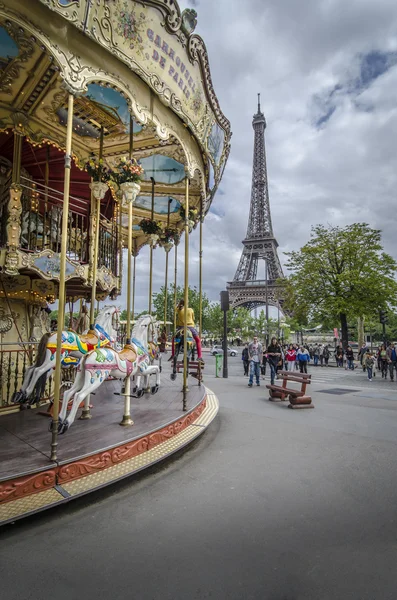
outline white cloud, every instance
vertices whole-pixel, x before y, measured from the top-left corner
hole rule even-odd
[[[242,250],[241,242],[245,237],[249,212],[253,142],[252,117],[256,109],[256,93],[262,93],[262,108],[267,119],[266,144],[270,199],[274,232],[279,244],[280,259],[284,260],[283,252],[298,248],[309,239],[311,225],[321,223],[343,225],[357,221],[365,221],[383,230],[383,238],[387,251],[397,258],[396,207],[397,174],[396,168],[397,110],[396,96],[397,66],[391,64],[385,72],[363,84],[362,68],[377,69],[375,61],[362,62],[369,53],[389,53],[397,50],[397,13],[394,0],[305,0],[279,0],[275,2],[260,0],[201,0],[181,3],[181,8],[194,5],[198,13],[197,33],[202,36],[208,49],[214,86],[223,111],[231,121],[233,133],[231,155],[218,193],[204,225],[204,289],[212,300],[219,300],[219,292],[234,275]],[[148,281],[148,252],[144,249],[138,258],[136,309],[143,310],[147,305]],[[198,284],[198,229],[191,235],[191,284]],[[158,289],[164,280],[164,252],[156,249],[154,290]],[[315,124],[331,105],[334,113],[319,128]],[[181,284],[183,279],[182,246],[179,270]],[[173,252],[170,256],[170,279],[173,280]],[[329,95],[336,86],[340,86],[329,100]]]

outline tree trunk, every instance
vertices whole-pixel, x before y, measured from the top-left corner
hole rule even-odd
[[[347,315],[343,313],[340,313],[340,318],[342,337],[342,346],[345,351],[348,345],[348,332]]]

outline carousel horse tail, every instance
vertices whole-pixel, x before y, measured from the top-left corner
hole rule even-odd
[[[38,348],[35,362],[34,367],[38,367],[42,366],[45,361],[46,357],[47,347],[48,341],[52,334],[53,333],[46,332],[42,337],[39,344]]]
[[[29,398],[29,404],[31,405],[36,403],[39,402],[42,397],[43,397],[46,385],[48,372],[47,372],[42,375],[39,378],[36,383],[32,393]]]

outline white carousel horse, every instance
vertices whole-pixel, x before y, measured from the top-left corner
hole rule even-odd
[[[158,391],[160,384],[160,368],[156,365],[150,365],[150,359],[148,351],[148,328],[154,323],[151,315],[143,315],[137,321],[132,331],[131,338],[131,344],[127,346],[120,352],[109,347],[97,348],[86,355],[80,363],[75,381],[72,387],[65,392],[61,411],[59,415],[59,424],[58,429],[59,433],[65,433],[75,420],[77,410],[81,403],[92,393],[110,376],[116,379],[125,380],[136,376],[137,381],[136,392],[137,397],[141,397],[145,391],[140,386],[140,378],[143,377],[147,388],[151,374],[156,376],[156,382],[149,391],[154,394]],[[73,402],[70,412],[67,416],[68,405],[74,395]]]
[[[43,220],[42,216],[37,213],[30,211],[28,211],[23,214],[21,225],[21,240],[23,244],[28,244],[29,242],[28,236],[34,233],[36,237],[42,236],[44,231]]]
[[[82,357],[95,348],[112,345],[116,343],[117,330],[118,326],[119,308],[114,306],[106,306],[98,313],[93,330],[81,335],[73,331],[62,331],[61,364],[63,368],[78,365]],[[21,389],[13,395],[12,402],[24,403],[28,400],[32,404],[38,401],[43,393],[48,373],[55,368],[55,361],[57,341],[57,332],[44,334],[39,343],[35,364],[27,369]],[[36,384],[40,381],[40,385]]]
[[[27,210],[23,215],[21,223],[21,239],[23,243],[27,244],[29,243],[28,236],[35,233],[36,238],[44,236],[44,220],[42,215],[37,212]],[[62,218],[62,206],[53,205],[47,215],[46,235],[48,239],[53,242],[60,238]],[[71,214],[68,218],[71,219]]]

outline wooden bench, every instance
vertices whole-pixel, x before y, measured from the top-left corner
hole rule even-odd
[[[290,403],[287,408],[314,408],[311,396],[306,394],[306,386],[311,383],[311,375],[307,374],[287,371],[279,371],[277,375],[277,379],[282,379],[282,385],[265,385],[269,390],[269,401],[284,401],[288,396]],[[288,387],[289,382],[301,383],[301,388],[299,389]]]
[[[200,383],[203,379],[202,373],[205,365],[201,362],[197,361],[192,361],[190,360],[188,364],[189,368],[189,374],[197,379]],[[182,373],[184,368],[184,364],[183,360],[176,363],[176,369],[177,373]]]

